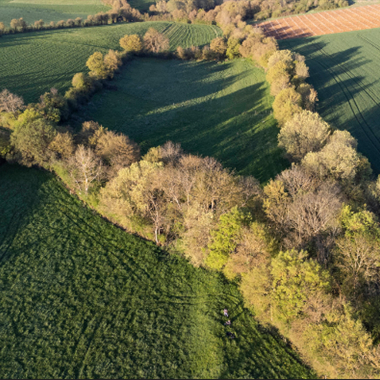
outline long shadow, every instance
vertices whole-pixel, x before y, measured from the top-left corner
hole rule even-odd
[[[141,144],[143,154],[152,146],[160,145],[169,140],[181,143],[184,149],[191,153],[214,157],[221,161],[224,165],[245,175],[253,175],[264,183],[288,165],[282,156],[282,151],[277,148],[277,139],[278,129],[271,113],[271,102],[263,73],[246,68],[240,72],[231,70],[234,64],[196,63],[139,59],[131,63],[115,81],[118,91],[106,91],[95,96],[92,101],[79,116],[78,127],[82,121],[92,119],[98,121],[108,128],[122,132]],[[262,79],[250,79],[255,75],[262,75]],[[150,72],[149,77],[143,76],[144,72]]]
[[[318,90],[319,98],[318,111],[334,128],[347,129],[358,141],[358,150],[368,157],[375,174],[380,174],[380,130],[379,126],[380,114],[380,97],[377,91],[379,79],[374,79],[373,70],[377,67],[373,60],[378,54],[378,47],[364,37],[369,31],[362,31],[352,36],[350,44],[355,45],[341,51],[333,51],[339,48],[339,36],[330,36],[311,38],[302,40],[284,41],[279,44],[283,48],[288,48],[306,56],[306,62],[310,68],[310,75],[309,82]],[[356,42],[355,35],[360,39],[360,43]],[[343,47],[346,42],[342,41]]]

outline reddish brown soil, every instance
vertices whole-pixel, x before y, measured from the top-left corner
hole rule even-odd
[[[380,4],[329,11],[311,14],[299,15],[262,22],[258,26],[262,28],[267,35],[279,39],[298,38],[303,37],[337,33],[358,30],[368,29],[380,27]]]

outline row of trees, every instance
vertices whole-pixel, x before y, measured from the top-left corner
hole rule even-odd
[[[223,26],[239,21],[253,19],[258,21],[273,17],[279,17],[294,14],[304,13],[311,10],[325,10],[348,6],[350,4],[345,0],[317,0],[313,1],[303,0],[285,0],[287,1],[259,0],[222,1],[214,0],[186,0],[182,1],[170,0],[168,1],[162,0],[157,2],[149,8],[150,20],[156,20],[160,19],[180,21],[195,23],[217,24]]]
[[[127,36],[120,41],[125,53],[111,51],[105,56],[96,52],[88,61],[89,74],[75,74],[72,87],[64,97],[53,90],[43,95],[39,103],[26,106],[20,98],[4,90],[0,96],[0,124],[9,137],[0,132],[0,147],[9,161],[16,161],[29,166],[38,165],[54,171],[81,197],[114,222],[171,250],[182,253],[195,265],[223,272],[227,278],[238,280],[247,305],[251,307],[261,322],[276,326],[282,334],[290,338],[307,361],[322,375],[333,377],[379,377],[380,353],[373,341],[378,339],[379,324],[377,306],[379,302],[380,258],[379,246],[380,180],[373,181],[368,160],[356,151],[357,141],[346,131],[335,131],[314,112],[316,93],[305,81],[309,74],[303,57],[286,50],[280,52],[274,39],[265,37],[259,30],[245,25],[230,32],[229,36],[213,40],[209,48],[214,59],[224,59],[231,47],[231,58],[242,56],[250,58],[266,70],[272,93],[275,97],[273,108],[280,125],[279,144],[294,164],[262,188],[254,178],[238,176],[210,157],[202,158],[184,153],[178,144],[170,143],[151,149],[140,159],[139,147],[125,136],[108,131],[95,122],[86,122],[77,134],[57,124],[67,118],[76,100],[87,96],[102,81],[111,77],[128,52],[140,52],[160,45],[161,36],[151,30],[145,37]]]
[[[241,22],[248,19],[263,20],[272,17],[277,17],[306,12],[313,9],[320,10],[332,9],[349,5],[346,0],[280,0],[275,1],[271,0],[243,0],[235,1],[231,0],[224,2],[220,0],[185,0],[181,1],[173,0],[166,1],[164,0],[158,1],[150,7],[148,13],[142,14],[136,9],[131,7],[126,0],[104,1],[113,8],[106,12],[100,12],[94,15],[89,15],[85,20],[78,18],[46,23],[42,20],[35,21],[32,25],[28,25],[23,18],[11,20],[10,27],[6,28],[3,22],[0,22],[0,35],[42,30],[93,26],[111,24],[121,22],[152,21],[161,20],[195,23],[217,24],[224,30],[230,31]]]
[[[4,22],[0,22],[0,36],[4,34],[11,34],[45,30],[68,28],[77,28],[95,26],[113,24],[121,22],[132,22],[143,21],[143,17],[137,9],[132,8],[126,1],[122,6],[114,6],[109,12],[100,12],[94,15],[88,15],[86,19],[79,17],[74,19],[62,20],[55,22],[53,21],[45,23],[42,19],[36,21],[32,24],[28,24],[23,18],[16,19],[12,19],[8,28],[5,26]]]

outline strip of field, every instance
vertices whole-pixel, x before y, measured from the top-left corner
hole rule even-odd
[[[264,31],[268,35],[280,40],[285,39],[306,37],[345,32],[359,30],[376,28],[380,27],[380,4],[374,4],[372,5],[321,12],[276,19],[268,21],[258,24]]]
[[[54,87],[61,91],[65,91],[71,84],[71,79],[75,73],[87,71],[85,64],[89,56],[96,51],[106,52],[110,49],[119,49],[119,39],[126,34],[136,33],[143,35],[150,26],[168,36],[171,42],[170,49],[174,51],[179,44],[184,47],[197,46],[203,46],[222,33],[217,26],[179,24],[167,22],[145,22],[75,29],[68,29],[21,34],[3,36],[0,40],[0,92],[4,87],[24,97],[27,102],[36,102],[40,95]]]
[[[270,378],[311,378],[315,375],[299,362],[295,354],[281,341],[262,331],[246,309],[236,286],[227,282],[218,274],[194,268],[183,259],[168,255],[152,243],[146,242],[111,225],[70,196],[52,175],[36,170],[6,165],[0,167],[0,214],[2,218],[0,226],[0,378]],[[233,326],[226,328],[222,310],[227,306]],[[234,331],[236,340],[229,340],[226,331]]]
[[[51,21],[56,22],[63,19],[64,20],[71,18],[81,17],[85,19],[88,15],[97,13],[103,11],[107,11],[111,8],[104,5],[101,0],[0,0],[0,22],[4,22],[8,26],[12,19],[22,17],[28,23],[32,23],[35,21],[42,19],[47,23]]]
[[[319,37],[282,41],[280,47],[297,51],[306,56],[311,75],[310,81],[319,93],[319,103],[318,110],[325,120],[329,122],[336,128],[349,130],[359,143],[358,150],[368,157],[376,173],[380,173],[380,89],[379,84],[380,62],[380,29],[371,30]]]
[[[116,77],[113,83],[117,86],[117,90],[106,90],[95,95],[90,103],[82,112],[80,120],[96,120],[108,128],[122,132],[141,144],[144,152],[150,147],[162,144],[169,140],[181,143],[184,149],[191,153],[215,157],[226,166],[237,169],[240,174],[253,175],[263,183],[273,177],[288,165],[277,145],[278,128],[271,111],[272,98],[269,93],[264,71],[243,60],[222,63],[210,62],[190,62],[174,60],[169,61],[154,59],[136,59],[127,64],[120,75]]]

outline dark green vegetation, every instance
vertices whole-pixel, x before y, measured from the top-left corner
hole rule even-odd
[[[36,170],[7,165],[0,167],[0,213],[2,221],[0,225],[0,340],[0,378],[7,378],[100,378],[177,378],[190,377],[297,378],[312,377],[312,373],[300,363],[292,351],[269,334],[260,332],[256,323],[242,305],[242,299],[236,286],[223,280],[221,276],[192,266],[182,259],[168,255],[153,244],[126,233],[110,224],[69,195],[52,175]],[[231,329],[236,335],[237,340],[228,340],[222,312],[223,307],[228,307],[233,325]]]
[[[154,0],[131,0],[127,2],[132,6],[132,7],[137,9],[141,12],[147,12],[149,9],[150,5],[155,4],[156,4],[156,1]]]
[[[68,29],[38,32],[3,36],[0,40],[0,92],[4,87],[23,97],[26,102],[36,102],[40,95],[54,87],[61,91],[67,90],[75,73],[87,71],[86,64],[88,57],[96,51],[106,52],[110,49],[120,49],[118,40],[125,35],[137,33],[143,35],[151,26],[169,37],[171,50],[175,50],[178,45],[185,47],[205,45],[222,32],[217,26],[179,24],[168,22],[144,22],[75,29]]]
[[[127,64],[113,82],[118,90],[106,90],[96,94],[81,115],[82,120],[95,120],[110,129],[122,132],[141,144],[144,153],[148,148],[162,144],[169,140],[180,143],[187,152],[215,157],[226,166],[237,169],[241,174],[253,175],[264,183],[287,166],[277,145],[278,128],[271,112],[272,100],[263,70],[254,67],[246,60],[237,60],[218,64],[214,62],[190,62],[174,60],[168,61],[153,59],[136,59]]]
[[[0,0],[0,22],[3,22],[8,25],[13,18],[18,18],[23,17],[26,22],[30,23],[42,19],[47,23],[51,21],[56,22],[63,19],[65,20],[72,18],[81,17],[85,19],[89,14],[94,14],[102,11],[106,11],[110,9],[110,7],[104,5],[101,0]]]
[[[324,119],[336,128],[348,130],[359,141],[358,150],[368,157],[373,169],[380,174],[380,130],[379,126],[380,114],[380,94],[379,85],[380,59],[380,29],[372,29],[310,38],[281,41],[281,48],[294,50],[306,56],[306,62],[310,69],[311,76],[309,82],[315,87],[319,94],[319,102],[318,111]]]

